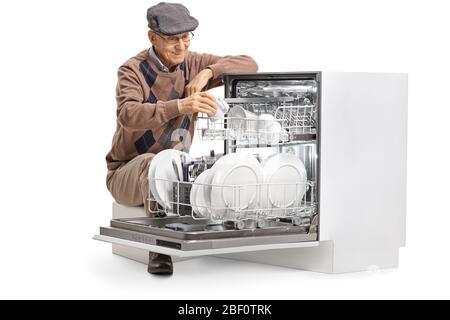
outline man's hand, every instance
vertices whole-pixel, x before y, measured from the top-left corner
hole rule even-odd
[[[207,85],[208,81],[213,77],[213,73],[211,69],[207,68],[206,68],[196,75],[185,88],[186,92],[186,95],[189,96],[193,95],[194,93],[201,92],[203,88]]]
[[[179,100],[179,110],[181,114],[191,114],[199,112],[206,113],[214,113],[216,110],[216,101],[215,97],[211,94],[207,92],[197,92],[189,96]]]

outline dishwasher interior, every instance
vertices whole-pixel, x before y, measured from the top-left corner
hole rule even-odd
[[[100,228],[100,235],[185,251],[213,248],[235,247],[252,245],[318,241],[319,229],[319,171],[320,73],[303,73],[299,74],[235,74],[225,75],[225,100],[228,111],[224,117],[198,116],[195,133],[203,140],[223,141],[223,152],[212,151],[200,157],[192,157],[184,150],[174,150],[150,170],[149,177],[151,188],[148,201],[152,217],[112,219],[109,227]]]

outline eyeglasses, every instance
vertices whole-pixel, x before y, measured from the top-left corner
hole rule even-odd
[[[194,36],[194,35],[192,32],[186,33],[180,36],[164,36],[160,34],[155,32],[156,34],[162,38],[169,44],[173,45],[178,44],[181,39],[184,43],[189,43]]]

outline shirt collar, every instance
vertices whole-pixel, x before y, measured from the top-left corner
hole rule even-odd
[[[155,51],[153,47],[153,45],[149,50],[149,55],[151,59],[156,65],[160,71],[168,73],[170,72],[169,68],[166,67],[160,60],[157,56]]]

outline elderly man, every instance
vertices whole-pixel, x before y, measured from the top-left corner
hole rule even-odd
[[[148,172],[150,163],[155,154],[165,149],[173,148],[183,140],[185,149],[189,149],[190,143],[194,134],[194,125],[198,112],[213,113],[216,109],[216,98],[205,90],[222,85],[222,74],[229,72],[257,72],[257,64],[250,56],[228,56],[222,57],[210,54],[201,54],[188,51],[193,35],[192,31],[197,28],[198,22],[182,4],[162,2],[149,8],[147,12],[148,28],[148,37],[152,45],[150,49],[144,50],[124,63],[118,70],[118,81],[116,93],[117,107],[117,128],[112,141],[112,147],[106,158],[108,170],[107,179],[107,187],[116,201],[121,204],[131,206],[143,206],[150,217],[156,216],[148,201],[149,191]],[[158,274],[170,274],[174,271],[170,256],[150,252],[148,272]],[[186,140],[176,133],[183,129],[189,136]]]

